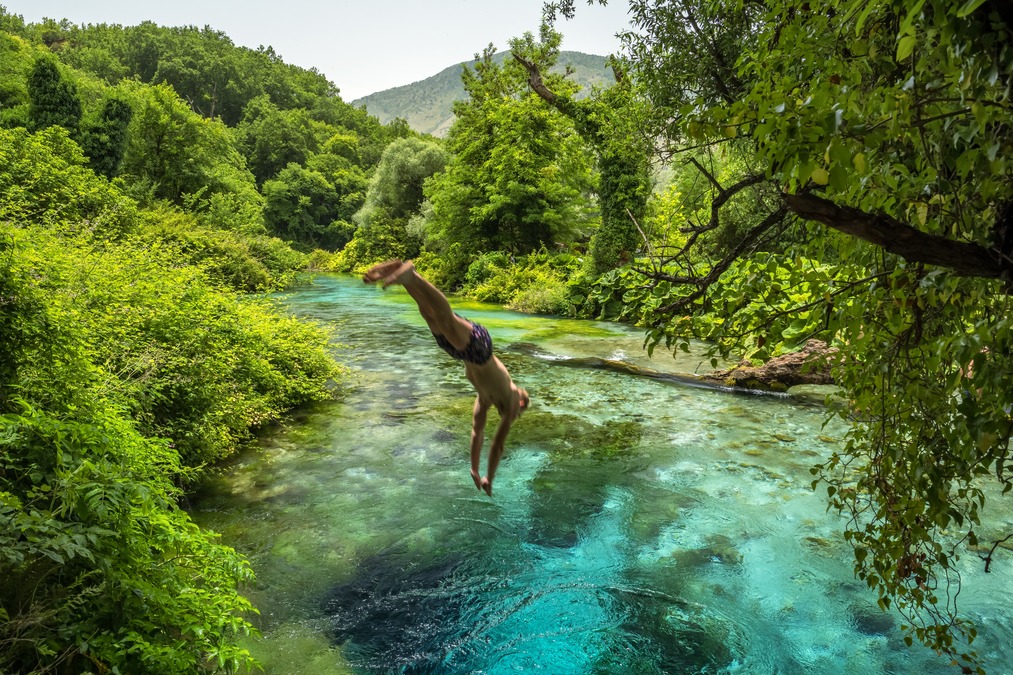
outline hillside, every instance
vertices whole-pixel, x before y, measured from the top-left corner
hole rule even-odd
[[[444,137],[453,121],[452,102],[467,97],[460,79],[464,64],[457,64],[421,81],[375,93],[351,102],[355,106],[365,105],[368,112],[385,124],[396,117],[404,118],[415,131]],[[561,72],[568,64],[574,71],[570,79],[587,91],[593,85],[607,85],[614,81],[611,70],[606,66],[605,57],[563,50],[560,54],[558,65],[553,69]],[[507,57],[508,52],[500,52],[494,58],[500,62]]]

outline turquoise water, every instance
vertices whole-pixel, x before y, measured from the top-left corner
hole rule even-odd
[[[808,468],[835,449],[845,430],[837,421],[824,427],[824,410],[782,398],[738,395],[592,366],[607,358],[674,373],[707,369],[697,356],[660,354],[647,360],[640,331],[616,325],[527,316],[488,306],[454,303],[460,313],[489,327],[501,359],[532,396],[533,407],[513,428],[491,501],[476,490],[467,471],[472,393],[461,366],[439,351],[403,290],[382,291],[348,278],[324,277],[285,300],[295,310],[334,327],[341,357],[352,369],[351,386],[343,400],[316,407],[267,435],[262,448],[242,455],[193,499],[191,514],[249,557],[259,578],[246,592],[262,612],[255,620],[264,636],[248,644],[269,673],[551,674],[758,673],[953,673],[950,667],[922,648],[904,647],[897,617],[878,611],[874,596],[851,576],[851,551],[841,543],[842,522],[811,489]],[[972,554],[963,558],[961,609],[982,626],[977,647],[994,665],[1013,663],[1011,557],[1007,552],[986,576]]]

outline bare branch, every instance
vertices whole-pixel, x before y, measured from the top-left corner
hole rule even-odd
[[[649,278],[659,281],[668,281],[675,284],[684,284],[698,286],[692,293],[658,309],[661,314],[673,313],[704,296],[709,286],[716,282],[735,261],[757,245],[765,233],[773,227],[783,222],[788,213],[787,207],[781,207],[770,214],[743,237],[730,252],[703,277],[693,276],[670,275],[660,271],[654,271],[637,268],[638,272]]]
[[[699,161],[694,157],[690,157],[689,162],[695,165],[700,172],[704,174],[709,181],[720,193],[724,190],[715,177],[701,165]]]
[[[528,60],[513,52],[512,54],[515,60],[522,64],[528,73],[528,82],[531,89],[550,105],[555,105],[557,97],[544,83],[540,72],[537,66],[534,62]]]

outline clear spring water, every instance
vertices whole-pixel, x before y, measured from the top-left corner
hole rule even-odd
[[[671,371],[694,372],[699,358],[658,353],[652,361],[643,353],[641,332],[621,326],[523,315],[487,306],[454,303],[457,311],[488,326],[501,359],[532,396],[533,407],[514,427],[490,500],[476,490],[469,475],[468,445],[473,394],[460,366],[436,347],[409,298],[400,289],[384,292],[353,279],[326,276],[286,299],[293,310],[335,327],[340,355],[353,372],[345,399],[318,407],[265,437],[262,448],[241,456],[196,496],[190,507],[194,518],[250,557],[258,577],[247,593],[262,612],[255,620],[263,635],[248,645],[268,673],[553,674],[753,673],[757,674],[956,673],[923,647],[905,648],[896,616],[878,611],[873,594],[853,579],[850,549],[841,543],[842,520],[826,512],[823,494],[811,492],[809,468],[835,448],[845,429],[838,422],[823,426],[825,411],[779,398],[729,394],[585,365],[552,357],[605,357]],[[973,554],[963,558],[961,608],[982,628],[977,646],[997,673],[1013,669],[1013,555],[1003,551],[987,576]]]

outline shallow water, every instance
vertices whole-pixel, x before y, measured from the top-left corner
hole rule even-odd
[[[223,541],[248,555],[258,576],[248,594],[262,613],[255,621],[264,635],[248,645],[269,673],[562,674],[745,673],[953,673],[953,669],[920,647],[905,648],[897,617],[878,611],[873,594],[853,579],[850,550],[840,542],[843,523],[810,488],[809,468],[833,450],[846,429],[836,421],[824,427],[824,410],[779,398],[731,394],[605,369],[576,367],[558,357],[615,359],[674,373],[707,369],[695,355],[645,357],[641,332],[623,326],[524,315],[476,304],[454,304],[458,312],[489,327],[501,359],[532,396],[533,407],[513,428],[491,500],[476,491],[467,470],[472,393],[460,365],[438,350],[409,298],[400,290],[383,292],[348,278],[326,277],[286,298],[293,310],[335,327],[341,357],[353,370],[352,388],[342,401],[316,407],[265,437],[262,448],[242,455],[193,499],[194,520],[223,534]],[[977,648],[994,664],[1013,663],[1013,576],[1008,555],[986,576],[973,556],[963,559],[962,610],[981,624]]]

